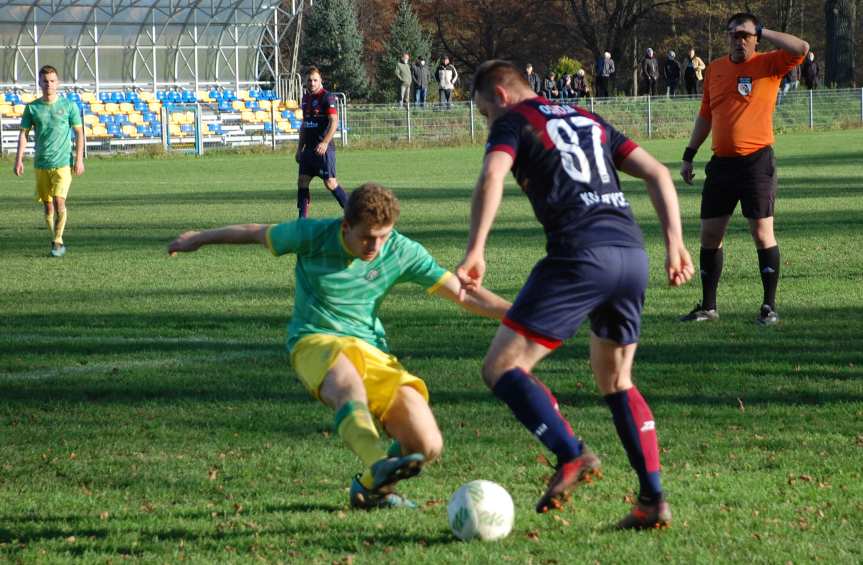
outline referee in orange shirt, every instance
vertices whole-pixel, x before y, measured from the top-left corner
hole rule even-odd
[[[755,15],[738,12],[729,18],[727,26],[730,55],[711,62],[706,71],[702,103],[687,147],[682,158],[681,177],[691,186],[694,176],[692,161],[698,149],[711,132],[713,156],[707,165],[701,203],[700,262],[703,298],[690,313],[682,317],[680,321],[712,321],[718,319],[716,295],[723,264],[723,239],[732,213],[740,200],[743,215],[747,218],[758,255],[764,295],[757,322],[764,325],[778,323],[775,300],[780,268],[780,252],[774,235],[773,220],[777,181],[773,148],[774,139],[772,117],[782,78],[788,71],[802,62],[809,49],[808,43],[796,37],[764,28]],[[761,38],[768,40],[779,49],[764,53],[755,52]]]

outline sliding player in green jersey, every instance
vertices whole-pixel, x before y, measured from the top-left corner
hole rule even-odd
[[[470,312],[500,320],[511,304],[483,288],[465,293],[456,277],[439,265],[422,245],[393,230],[399,215],[399,202],[391,191],[371,182],[355,189],[347,201],[344,218],[323,220],[304,219],[275,225],[249,224],[183,234],[169,245],[169,253],[195,251],[204,245],[261,243],[277,256],[292,253],[297,256],[295,305],[288,331],[287,346],[296,375],[311,394],[335,411],[335,426],[340,436],[367,468],[353,479],[350,491],[350,505],[360,508],[416,506],[392,491],[393,483],[417,474],[424,464],[439,456],[444,442],[428,402],[428,391],[424,381],[408,372],[390,352],[384,329],[376,313],[392,286],[402,283],[418,283],[430,294],[449,299]],[[382,446],[374,419],[378,420],[394,442],[386,452]]]

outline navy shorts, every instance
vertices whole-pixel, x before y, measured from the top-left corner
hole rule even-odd
[[[524,336],[551,349],[558,347],[562,341],[574,335],[586,317],[590,318],[592,332],[599,337],[611,340],[623,345],[637,342],[640,334],[641,316],[648,279],[648,261],[646,252],[640,248],[618,247],[597,247],[580,250],[570,257],[546,257],[537,263],[504,320],[504,325]]]
[[[751,219],[767,218],[774,216],[774,206],[777,190],[777,182],[775,158],[772,147],[768,146],[749,155],[741,157],[723,157],[713,156],[706,166],[706,176],[702,193],[700,218],[705,219],[728,216],[733,213],[739,200],[744,217]]]
[[[319,177],[323,180],[336,177],[336,155],[334,147],[331,144],[324,156],[320,156],[314,151],[314,147],[302,151],[299,164],[299,176]]]

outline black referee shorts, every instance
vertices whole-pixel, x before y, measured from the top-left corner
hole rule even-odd
[[[739,200],[743,215],[751,220],[774,216],[774,205],[777,189],[777,179],[774,153],[771,146],[767,146],[749,155],[741,157],[719,157],[714,155],[708,163],[705,170],[706,174],[702,195],[700,217],[706,219],[732,215]]]

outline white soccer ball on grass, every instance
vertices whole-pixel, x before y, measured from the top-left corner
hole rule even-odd
[[[462,485],[451,497],[448,506],[448,516],[449,524],[455,536],[464,541],[475,539],[490,541],[502,539],[510,533],[514,520],[514,506],[511,496],[503,487],[496,483],[484,480],[475,480]]]

